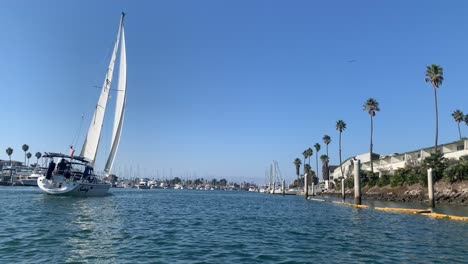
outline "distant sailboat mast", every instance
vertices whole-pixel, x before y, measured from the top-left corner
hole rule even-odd
[[[107,161],[104,170],[107,176],[111,174],[111,172],[119,144],[121,136],[121,132],[123,124],[124,119],[124,115],[126,96],[126,72],[127,68],[126,59],[126,54],[125,37],[123,23],[121,26],[121,40],[120,57],[119,72],[117,93],[115,113],[114,120],[114,124],[111,142],[111,150]]]
[[[122,14],[120,21],[120,25],[117,37],[109,65],[98,102],[84,143],[81,152],[80,156],[87,158],[91,163],[93,165],[94,165],[99,144],[103,123],[104,116],[109,96],[109,92],[111,84],[113,73],[121,32],[123,28],[123,24],[124,14]]]

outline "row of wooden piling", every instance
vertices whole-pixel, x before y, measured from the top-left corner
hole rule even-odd
[[[361,205],[362,201],[361,183],[360,174],[360,166],[361,164],[359,159],[354,160],[354,172],[353,170],[354,178],[354,204]],[[427,172],[428,174],[428,189],[429,203],[432,209],[435,207],[434,194],[434,185],[433,181],[432,168],[429,168]],[[307,200],[309,195],[308,192],[308,186],[307,173],[304,178],[305,183],[304,190],[305,197]],[[342,188],[342,195],[343,203],[345,200],[345,183],[343,177],[341,186]],[[283,184],[283,196],[284,194],[284,182]],[[314,190],[312,187],[312,192]]]

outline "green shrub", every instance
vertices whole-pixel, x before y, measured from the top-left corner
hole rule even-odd
[[[348,188],[354,188],[354,177],[347,177],[347,179],[345,181],[345,187]]]
[[[433,172],[434,182],[438,181],[439,180],[443,177],[443,173],[446,168],[447,168],[448,164],[448,160],[446,158],[445,159],[441,153],[436,153],[438,154],[432,154],[428,157],[426,157],[423,161],[423,167],[426,171],[425,173],[426,175],[426,179],[425,181],[427,186],[427,170],[427,169],[432,168]]]
[[[462,180],[468,180],[468,162],[464,161],[461,162],[456,164],[451,165],[444,170],[444,178],[449,181],[452,182]]]
[[[379,178],[377,173],[373,173],[369,171],[363,171],[361,177],[361,183],[363,187],[366,186],[371,187],[375,186]]]
[[[378,186],[380,187],[390,184],[390,178],[388,174],[384,173],[383,173],[379,179],[377,183]]]
[[[399,186],[403,185],[405,183],[405,179],[403,175],[404,174],[399,173],[395,173],[390,179],[390,183],[392,187]]]

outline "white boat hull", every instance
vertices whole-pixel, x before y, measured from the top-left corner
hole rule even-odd
[[[37,187],[38,186],[37,181],[37,179],[24,179],[22,180],[21,181],[22,185],[25,186],[33,186]]]
[[[105,196],[109,194],[109,189],[111,185],[107,183],[95,183],[75,181],[66,180],[63,176],[59,175],[57,176],[53,176],[51,180],[47,180],[45,176],[40,176],[37,180],[38,187],[43,191],[48,194],[55,195],[70,196],[87,197],[94,197]]]

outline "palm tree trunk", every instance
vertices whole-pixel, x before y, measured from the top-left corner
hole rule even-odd
[[[344,174],[342,166],[341,149],[341,132],[340,130],[339,137],[339,152],[340,168],[341,173],[342,181],[341,179],[342,189],[342,197],[343,201],[345,199],[344,184]]]
[[[341,147],[341,132],[340,130],[339,137],[339,158],[340,166],[341,176],[344,177],[344,174],[342,166]]]
[[[373,154],[372,156],[373,148],[373,117],[371,113],[371,122],[370,139],[370,162],[372,175],[374,173],[373,166],[373,159],[372,161]]]
[[[328,151],[328,144],[326,144],[326,148],[327,158],[329,154]]]
[[[462,138],[460,128],[460,122],[458,122],[458,129],[460,141]]]
[[[10,177],[11,183],[13,186],[13,181],[12,170],[11,155],[9,155],[10,165]]]
[[[435,152],[437,155],[438,151],[438,108],[437,99],[436,86],[434,86],[434,90],[435,106],[435,110],[436,120],[435,118],[436,124],[435,142]]]
[[[318,151],[316,154],[316,176],[319,177],[318,168]]]

